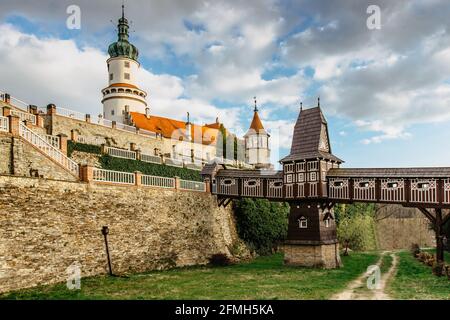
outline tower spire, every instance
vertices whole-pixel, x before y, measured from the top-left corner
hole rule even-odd
[[[122,19],[126,18],[125,17],[125,5],[123,0],[122,2]]]
[[[258,112],[257,104],[257,100],[255,95],[254,100],[254,112]]]

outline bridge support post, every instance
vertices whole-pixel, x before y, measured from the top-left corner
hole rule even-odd
[[[342,266],[339,251],[339,244],[337,240],[336,227],[332,208],[328,208],[318,203],[292,203],[290,213],[287,239],[282,248],[285,254],[284,261],[286,265],[327,268],[338,268]]]

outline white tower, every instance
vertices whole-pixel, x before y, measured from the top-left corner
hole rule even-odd
[[[107,61],[109,82],[109,86],[102,90],[103,98],[103,111],[105,119],[122,123],[126,122],[125,115],[127,111],[132,112],[146,113],[147,104],[146,99],[147,93],[136,86],[136,78],[140,65],[138,61],[138,50],[134,45],[129,42],[128,21],[125,17],[124,10],[124,6],[122,6],[122,16],[119,20],[118,27],[118,40],[110,45],[108,50],[110,57]]]
[[[273,167],[270,161],[270,154],[269,139],[270,135],[266,132],[260,119],[257,106],[256,97],[255,98],[255,106],[253,119],[250,126],[248,132],[244,135],[245,141],[246,159],[247,163],[251,164],[257,169],[271,168]]]

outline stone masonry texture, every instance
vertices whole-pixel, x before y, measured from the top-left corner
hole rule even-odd
[[[110,231],[108,238],[113,272],[119,274],[194,265],[207,264],[212,254],[223,253],[238,258],[248,255],[248,251],[238,238],[231,208],[218,208],[216,198],[210,194],[153,188],[91,184],[9,176],[0,176],[0,292],[66,281],[67,277],[66,269],[75,262],[81,265],[82,277],[107,273],[107,264],[104,239],[101,233],[102,226],[108,226]]]

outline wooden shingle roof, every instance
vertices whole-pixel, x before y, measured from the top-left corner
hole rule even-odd
[[[344,162],[332,154],[328,134],[327,122],[319,106],[314,108],[306,109],[301,110],[295,126],[293,136],[290,154],[281,160],[281,162],[300,160],[304,160],[320,158],[338,162]],[[321,150],[320,145],[321,136],[324,129],[326,136],[325,138],[328,145],[328,152]]]
[[[421,168],[357,168],[347,169],[343,168],[335,169],[330,169],[327,174],[327,177],[338,177],[342,178],[346,177],[353,178],[423,178],[445,178],[450,177],[450,167],[439,167],[435,168],[427,167],[423,167]]]

